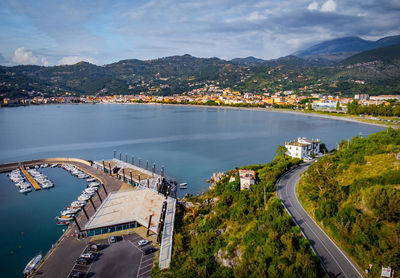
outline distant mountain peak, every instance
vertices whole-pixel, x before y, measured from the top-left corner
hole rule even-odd
[[[400,36],[391,36],[382,38],[376,41],[365,40],[356,36],[348,36],[346,37],[338,38],[321,42],[310,47],[306,49],[295,52],[294,55],[296,56],[305,58],[309,60],[324,59],[332,61],[339,61],[344,59],[350,56],[364,51],[397,44],[400,43]]]

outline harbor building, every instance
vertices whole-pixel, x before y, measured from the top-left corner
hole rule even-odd
[[[113,232],[137,227],[139,225],[145,226],[155,234],[160,234],[159,227],[161,220],[162,211],[167,202],[168,198],[147,188],[143,188],[140,190],[133,189],[123,191],[111,192],[96,211],[94,215],[88,221],[85,226],[86,235],[90,236]]]
[[[172,178],[165,175],[164,167],[161,167],[160,173],[156,173],[156,166],[154,163],[149,171],[149,162],[142,163],[140,158],[135,166],[134,156],[131,160],[132,164],[128,162],[128,156],[125,154],[125,161],[121,160],[122,156],[120,152],[120,159],[116,159],[114,154],[114,159],[107,161],[96,161],[92,163],[92,166],[124,182],[132,185],[132,189],[123,191],[111,192],[102,203],[95,213],[88,221],[85,226],[86,235],[89,236],[114,232],[137,227],[140,225],[145,227],[157,235],[157,240],[161,243],[159,259],[159,268],[164,269],[168,268],[170,264],[172,249],[174,224],[176,205],[177,182]]]
[[[294,158],[306,159],[312,156],[312,154],[318,154],[320,151],[320,140],[318,139],[312,139],[310,140],[304,137],[300,137],[296,140],[284,143],[287,150],[286,154]]]

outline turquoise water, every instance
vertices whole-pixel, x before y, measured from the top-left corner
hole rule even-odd
[[[94,160],[111,158],[114,150],[124,154],[134,155],[136,160],[141,156],[143,164],[147,159],[151,165],[155,161],[158,171],[163,164],[168,175],[175,177],[179,181],[188,183],[188,190],[180,192],[181,196],[186,193],[202,193],[209,187],[205,182],[215,171],[224,171],[247,164],[265,163],[273,159],[277,147],[285,142],[301,136],[312,138],[320,138],[331,150],[340,140],[350,138],[358,134],[369,134],[383,129],[374,126],[307,116],[280,113],[192,107],[148,105],[110,105],[66,105],[32,106],[0,109],[0,163],[50,157],[75,157]],[[55,188],[30,193],[26,195],[19,193],[5,174],[0,174],[0,220],[2,224],[0,235],[0,265],[2,270],[6,269],[6,277],[18,277],[26,263],[41,250],[44,255],[62,233],[60,228],[54,225],[54,218],[60,210],[79,195],[84,182],[72,176],[64,170],[56,168],[42,170],[46,175],[56,183]]]

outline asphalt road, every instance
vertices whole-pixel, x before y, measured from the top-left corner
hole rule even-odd
[[[300,178],[300,174],[304,172],[310,165],[309,163],[302,165],[295,169],[288,172],[281,177],[277,184],[277,195],[286,209],[292,217],[294,221],[300,228],[304,236],[309,240],[314,251],[321,261],[323,266],[331,277],[344,277],[351,278],[364,277],[364,275],[333,241],[322,230],[307,213],[302,206],[297,198],[296,189],[297,184]]]

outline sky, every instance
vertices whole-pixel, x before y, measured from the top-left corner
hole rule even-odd
[[[115,1],[99,0],[94,1],[86,0],[0,0],[0,64],[5,65],[30,64],[50,66],[85,61],[99,65],[107,64],[126,59],[153,59],[167,56],[188,54],[198,57],[218,57],[224,59],[252,56],[264,59],[278,58],[326,40],[348,36],[358,36],[364,39],[374,40],[387,36],[400,34],[400,0],[293,0],[289,1],[275,0],[260,1],[256,0],[225,1],[219,0],[151,0],[147,1],[139,0]]]

